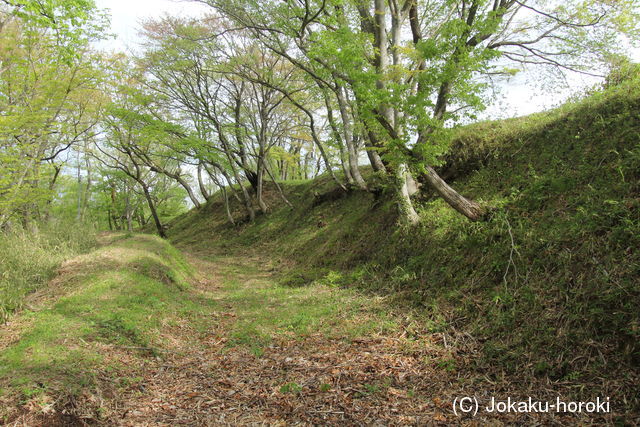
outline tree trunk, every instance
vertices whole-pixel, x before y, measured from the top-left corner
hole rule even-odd
[[[113,226],[111,218],[111,210],[109,209],[107,209],[108,218],[108,222],[109,230],[112,231],[113,231]]]
[[[224,204],[228,220],[232,225],[236,225],[231,212],[229,200],[229,196],[227,190],[227,186],[219,180],[217,176],[210,171],[206,164],[202,164],[213,182],[219,187],[224,199]],[[221,166],[215,163],[214,167],[220,170],[221,174],[225,177],[229,186],[238,202],[241,202],[241,200],[231,186],[231,182],[228,176],[224,170],[222,170]]]
[[[293,208],[292,204],[289,202],[284,193],[281,187],[273,175],[265,163],[265,169],[268,174],[277,188],[282,199],[289,207]]]
[[[162,224],[157,213],[153,199],[152,199],[147,185],[141,181],[138,181],[141,186],[142,186],[144,194],[151,212],[151,214],[154,220],[159,236],[166,239],[167,237]]]
[[[358,187],[361,189],[367,190],[367,186],[359,170],[358,163],[358,153],[355,146],[353,129],[350,116],[347,109],[347,101],[342,87],[338,87],[337,94],[339,107],[344,129],[348,160],[350,174]]]
[[[84,223],[91,195],[92,182],[91,165],[89,158],[89,156],[85,154],[85,163],[87,171],[87,180],[85,189],[84,193],[82,210],[81,215],[81,219]]]
[[[419,192],[419,186],[417,182],[414,178],[410,171],[407,171],[406,178],[406,183],[409,196],[413,196],[415,194]]]
[[[327,93],[324,90],[323,92],[325,104],[327,111],[327,117],[331,128],[334,135],[339,148],[340,156],[340,161],[342,169],[348,184],[350,185],[354,185],[355,181],[348,166],[349,165],[348,158],[348,153],[345,148],[345,145],[341,136],[333,115],[333,110]],[[322,85],[321,88],[322,91]]]
[[[366,148],[367,155],[369,159],[373,169],[376,172],[386,172],[386,167],[383,162],[379,154],[376,150],[377,143],[377,139],[373,133],[370,130],[368,133],[368,138],[364,140],[369,142]]]
[[[127,223],[127,229],[128,233],[133,231],[132,218],[132,211],[130,201],[130,195],[128,187],[127,189],[127,194],[125,200],[125,216]]]
[[[227,192],[226,187],[221,185],[220,188],[223,194],[225,208],[227,216],[228,219],[231,224],[235,226],[235,222],[232,215],[230,208],[228,193]]]
[[[226,171],[222,167],[220,164],[212,162],[211,165],[216,169],[222,174],[226,181],[228,186],[236,200],[240,203],[242,203],[242,201],[235,190],[232,186],[232,182],[230,177]],[[217,175],[208,168],[206,163],[203,163],[203,166],[210,178],[218,187],[222,188],[225,185],[218,180]]]
[[[263,197],[264,172],[264,161],[262,153],[260,153],[257,163],[257,179],[256,196],[257,202],[259,206],[262,213],[265,214],[267,213],[267,206],[264,201],[262,195]]]
[[[479,204],[462,196],[444,181],[431,166],[426,166],[427,173],[424,176],[427,181],[434,190],[452,207],[457,211],[473,221],[481,220],[486,213],[486,212]]]
[[[258,184],[258,173],[250,170],[244,170],[244,174],[251,187],[254,192],[257,192]]]
[[[308,172],[310,160],[312,156],[310,152],[306,152],[304,157],[303,168],[302,173],[303,171],[303,179],[307,180],[308,178],[309,173]]]
[[[414,208],[410,197],[410,193],[408,185],[408,177],[410,174],[405,164],[400,164],[396,170],[396,181],[398,204],[400,222],[409,225],[415,225],[419,223],[420,219]]]
[[[201,205],[190,186],[188,184],[180,175],[175,175],[175,178],[178,183],[186,190],[190,199],[196,208],[200,208],[202,206]]]
[[[54,175],[49,183],[49,195],[46,204],[46,211],[44,215],[44,221],[48,223],[51,218],[51,206],[53,202],[54,196],[53,196],[56,184],[63,166],[59,166],[52,164],[54,171]]]
[[[138,222],[140,226],[140,228],[142,228],[146,226],[147,222],[145,219],[144,213],[141,208],[137,208],[136,211],[136,217]]]
[[[314,179],[318,177],[320,173],[321,167],[321,158],[318,158],[316,164],[315,172],[313,177]],[[340,184],[343,189],[346,190],[342,184]],[[333,172],[331,169],[331,173],[333,174]],[[338,182],[339,184],[339,181],[335,181]]]
[[[324,148],[317,135],[315,131],[315,126],[312,130],[312,137],[314,141],[317,146],[321,156],[318,160],[318,166],[316,176],[319,171],[320,167],[320,160],[323,160],[328,171],[333,180],[337,183],[339,187],[346,191],[346,187],[340,181],[335,174],[332,168],[331,164]]]
[[[81,174],[80,157],[80,153],[78,150],[77,159],[77,204],[76,221],[79,222],[81,221],[82,205],[82,199],[83,201],[82,192],[82,183]]]
[[[374,6],[375,10],[374,14],[375,26],[376,61],[377,75],[384,76],[387,72],[390,63],[388,47],[387,15],[387,0],[374,0]],[[384,103],[380,105],[380,111],[387,121],[393,126],[395,126],[394,117],[392,110],[388,104]],[[376,82],[377,88],[381,90],[386,88],[386,83],[380,77]]]
[[[205,200],[205,201],[209,199],[210,195],[205,186],[202,177],[202,169],[203,167],[201,162],[198,163],[197,171],[197,175],[199,187],[201,193]]]
[[[214,125],[215,125],[224,148],[224,152],[226,156],[234,178],[242,190],[243,201],[251,223],[255,220],[255,212],[253,208],[251,198],[240,177],[237,169],[234,164],[234,160],[231,155],[231,151],[229,143],[221,129],[220,123],[214,120]],[[219,167],[220,171],[224,173],[224,168]],[[232,185],[231,180],[228,185]]]
[[[236,181],[240,187],[242,194],[242,199],[243,201],[250,220],[252,223],[255,219],[255,211],[253,208],[250,195],[240,179],[236,169],[232,164],[231,166],[233,174]],[[230,181],[230,186],[232,185]]]

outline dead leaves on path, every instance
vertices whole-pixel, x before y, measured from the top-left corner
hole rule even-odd
[[[22,406],[21,413],[10,419],[17,425],[76,425],[89,424],[130,426],[221,425],[473,425],[551,424],[571,425],[577,423],[575,418],[540,418],[505,416],[457,418],[453,412],[452,403],[456,397],[496,393],[503,396],[522,386],[507,378],[490,380],[486,372],[469,369],[475,356],[473,346],[448,345],[444,335],[424,333],[418,341],[402,336],[376,336],[352,340],[326,337],[320,334],[301,337],[277,335],[269,345],[252,352],[249,345],[231,347],[230,330],[243,314],[233,312],[233,306],[221,303],[219,312],[207,313],[207,330],[195,330],[189,319],[164,324],[161,333],[162,350],[97,343],[86,344],[103,346],[100,350],[116,369],[97,371],[97,389],[63,399],[43,396]],[[189,259],[199,269],[194,291],[213,297],[221,293],[222,275],[216,266],[203,260]],[[245,285],[256,276],[243,277]]]
[[[282,341],[269,346],[259,358],[242,348],[226,349],[223,343],[196,353],[170,359],[151,370],[140,384],[145,392],[136,387],[124,400],[128,403],[120,422],[126,425],[189,425],[242,424],[265,423],[274,425],[309,424],[364,424],[403,425],[420,424],[439,419],[445,422],[451,409],[434,403],[430,396],[440,396],[449,383],[441,374],[436,374],[425,356],[426,347],[418,345],[410,349],[400,340],[390,338],[367,339],[351,342],[333,340],[317,335],[298,341]]]

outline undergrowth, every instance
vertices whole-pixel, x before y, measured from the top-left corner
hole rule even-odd
[[[352,338],[390,333],[398,330],[397,318],[386,307],[382,298],[368,298],[351,289],[341,289],[328,282],[318,282],[305,286],[294,286],[282,281],[276,282],[278,275],[266,275],[242,260],[218,256],[213,258],[208,257],[222,272],[223,294],[218,296],[220,305],[224,307],[233,307],[235,321],[229,325],[229,346],[244,345],[249,347],[258,357],[275,338],[300,340],[315,334],[319,334],[331,338]]]
[[[45,285],[53,275],[57,267],[65,260],[95,247],[97,243],[95,230],[88,225],[74,224],[53,224],[42,226],[38,229],[27,230],[20,228],[16,228],[0,233],[0,324],[4,322],[10,314],[22,308],[25,296]]]

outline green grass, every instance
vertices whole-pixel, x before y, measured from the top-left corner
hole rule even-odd
[[[358,299],[382,295],[393,312],[404,312],[415,331],[470,334],[478,344],[479,356],[474,358],[475,368],[499,378],[505,374],[525,381],[559,381],[573,384],[582,394],[615,393],[631,407],[640,407],[632,386],[640,365],[640,251],[640,77],[634,77],[548,112],[510,120],[480,123],[459,129],[440,170],[456,190],[494,209],[489,221],[472,224],[426,190],[415,201],[423,224],[413,229],[397,228],[396,208],[384,191],[379,195],[354,190],[347,197],[315,204],[315,194],[324,194],[336,187],[326,175],[311,181],[282,184],[295,209],[284,206],[273,189],[266,199],[272,210],[252,223],[233,228],[227,224],[221,200],[215,196],[207,206],[178,218],[171,224],[170,237],[177,243],[204,250],[213,247],[231,254],[254,252],[282,261],[274,267],[284,272],[279,284],[291,287],[293,305],[304,306],[305,291],[315,298],[328,298],[323,307],[340,302],[313,292],[313,283],[323,283],[328,289],[349,288]],[[297,317],[288,315],[281,320],[262,319],[256,312],[256,321],[248,324],[249,335],[260,335],[260,322],[272,322],[283,329]],[[256,311],[272,290],[254,297],[238,289],[238,299],[247,297],[248,311]],[[299,330],[318,327],[312,321],[301,318]],[[234,204],[235,217],[242,217],[242,206]],[[372,181],[371,171],[365,171],[365,178]]]
[[[313,334],[321,334],[327,337],[348,339],[358,337],[397,332],[399,328],[398,321],[385,303],[384,298],[368,298],[352,289],[342,289],[318,281],[299,288],[280,283],[278,275],[271,275],[258,269],[252,264],[239,258],[233,258],[217,256],[211,259],[223,274],[223,285],[216,302],[222,307],[233,309],[234,319],[228,326],[229,346],[243,345],[250,347],[255,354],[260,356],[263,347],[268,345],[275,339],[302,339]]]
[[[76,255],[89,251],[97,246],[96,233],[90,226],[63,223],[44,226],[37,230],[14,229],[9,231],[0,233],[0,323],[4,323],[10,315],[23,307],[24,300],[27,295],[45,285],[63,261]]]
[[[15,318],[7,332],[14,335],[13,343],[0,351],[0,395],[18,396],[25,401],[49,402],[62,395],[77,396],[85,392],[101,393],[106,377],[111,388],[126,387],[140,374],[145,359],[164,356],[168,348],[174,353],[202,347],[201,337],[210,336],[213,330],[225,337],[227,352],[236,347],[247,348],[259,358],[267,345],[280,340],[300,340],[316,334],[338,339],[396,333],[400,327],[398,320],[382,297],[371,298],[341,285],[342,275],[332,271],[320,280],[297,286],[282,282],[280,276],[259,265],[260,258],[199,255],[213,268],[212,277],[219,277],[220,288],[192,288],[196,272],[180,252],[165,240],[147,235],[110,235],[108,244],[90,253],[68,261],[47,290],[48,294]],[[179,330],[179,341],[185,346],[183,351],[165,340],[167,329],[187,323],[189,331]],[[288,392],[298,392],[294,384],[287,387]],[[206,271],[200,271],[197,277],[206,277]],[[8,415],[0,410],[0,417]]]
[[[112,349],[128,349],[146,355],[161,357],[163,345],[162,330],[178,319],[185,319],[194,324],[202,323],[216,302],[187,291],[193,272],[181,254],[165,241],[155,237],[139,235],[129,238],[121,239],[90,254],[77,258],[65,272],[58,286],[64,287],[61,297],[43,303],[33,311],[25,311],[18,320],[18,340],[0,353],[0,372],[1,384],[6,393],[19,391],[27,398],[39,393],[79,393],[81,389],[95,387],[97,375],[109,370],[127,370],[117,358],[109,357]]]

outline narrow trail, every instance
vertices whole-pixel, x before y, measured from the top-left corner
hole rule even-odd
[[[140,381],[130,387],[115,409],[120,418],[114,421],[122,425],[245,425],[262,424],[275,425],[320,424],[347,425],[380,424],[412,425],[438,421],[444,422],[453,415],[443,393],[450,388],[445,376],[434,371],[429,345],[415,344],[401,338],[379,334],[368,337],[348,338],[335,334],[312,333],[301,335],[294,333],[271,334],[264,346],[258,347],[249,341],[235,325],[247,321],[252,314],[238,292],[248,291],[257,295],[267,295],[274,286],[272,273],[259,259],[217,256],[212,261],[201,254],[190,253],[187,258],[199,270],[197,292],[218,301],[220,309],[211,316],[207,330],[193,331],[188,324],[177,325],[166,333],[172,348],[160,358],[147,360],[139,367]],[[261,310],[287,311],[289,302],[296,297],[285,291],[258,302]]]
[[[0,409],[9,408],[1,419],[13,426],[102,425],[114,426],[325,425],[507,425],[519,424],[556,425],[594,424],[591,420],[558,414],[485,414],[456,416],[451,408],[455,398],[474,395],[483,400],[513,392],[511,378],[491,378],[472,365],[477,353],[433,331],[381,298],[321,281],[295,287],[286,285],[280,266],[243,248],[223,249],[181,247],[194,273],[176,249],[154,236],[138,235],[132,238],[113,236],[98,250],[65,263],[50,286],[29,300],[38,304],[2,331],[7,336],[0,341],[0,350],[10,347],[3,360],[13,363],[12,376],[23,381],[13,394],[0,393]],[[15,383],[11,378],[0,378],[0,390]],[[188,283],[170,272],[183,271]],[[518,396],[534,393],[524,387]]]

